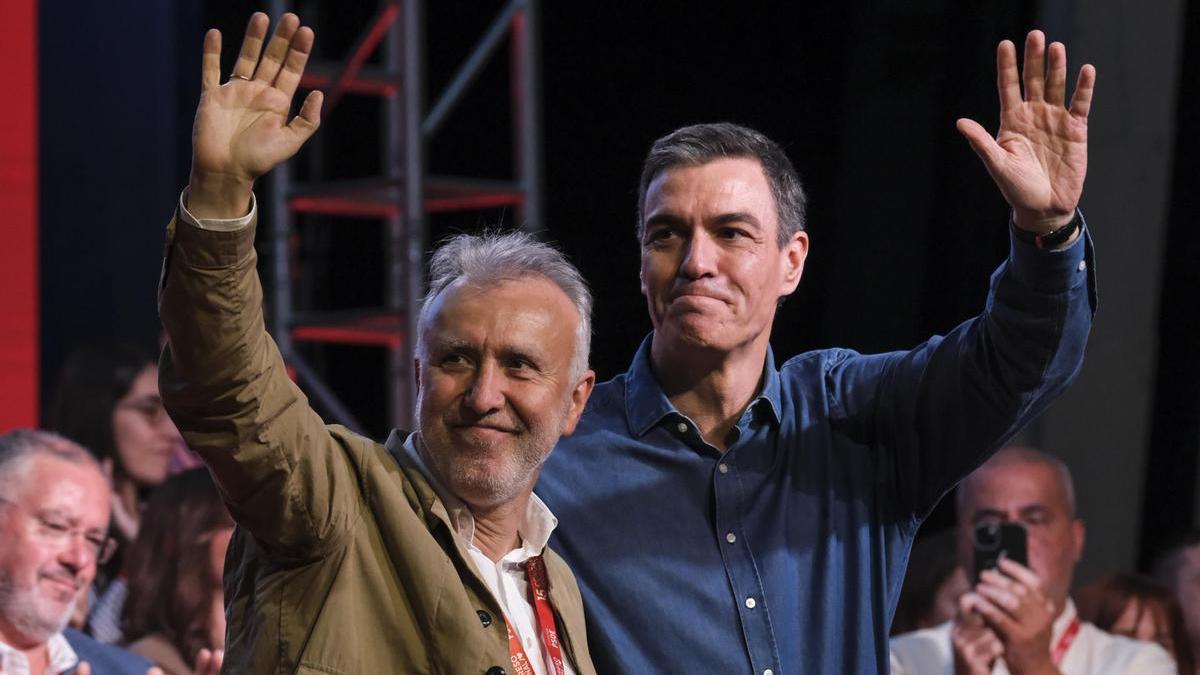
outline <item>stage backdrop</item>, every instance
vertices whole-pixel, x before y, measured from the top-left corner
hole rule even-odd
[[[0,215],[3,225],[3,244],[0,248],[0,408],[0,431],[21,426],[31,426],[37,423],[37,254],[37,6],[35,0],[11,0],[0,5],[0,80],[5,83],[4,103],[0,107]]]
[[[49,0],[40,3],[40,83],[41,132],[40,253],[43,403],[47,399],[64,357],[73,349],[86,344],[125,342],[149,351],[157,348],[158,328],[155,294],[165,225],[186,178],[191,119],[199,77],[200,24],[198,1],[131,0],[117,5],[105,2],[60,2]]]

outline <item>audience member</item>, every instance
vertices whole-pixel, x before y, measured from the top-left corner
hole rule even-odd
[[[1150,675],[1176,672],[1175,664],[1160,646],[1108,633],[1081,620],[1068,594],[1075,566],[1083,553],[1085,530],[1083,522],[1076,517],[1074,489],[1068,468],[1059,460],[1036,449],[1010,447],[1001,451],[961,483],[956,500],[959,563],[966,569],[973,566],[973,532],[978,525],[994,522],[1020,523],[1027,533],[1028,566],[1002,558],[997,569],[981,571],[976,586],[960,598],[955,619],[938,626],[893,638],[891,646],[892,673],[969,673],[1012,673],[1018,675],[1037,673]]]
[[[1179,536],[1160,554],[1153,567],[1153,576],[1173,593],[1180,606],[1186,628],[1190,650],[1193,655],[1200,655],[1200,531],[1192,531]]]
[[[926,536],[915,543],[911,553],[905,578],[892,624],[891,635],[897,635],[935,626],[953,618],[957,612],[958,597],[971,589],[966,573],[958,562],[956,554],[956,533],[952,528]]]
[[[1179,604],[1169,590],[1153,579],[1137,574],[1119,572],[1108,575],[1078,590],[1074,595],[1080,617],[1106,631],[1144,641],[1156,642],[1173,655],[1180,673],[1191,674],[1195,668],[1193,655]]]
[[[96,573],[98,564],[110,557],[116,543],[108,535],[110,486],[97,461],[80,446],[56,434],[40,431],[19,430],[0,435],[0,673],[58,674],[75,670],[92,675],[146,673],[147,663],[131,654],[94,643],[82,635],[64,636],[64,628]],[[81,664],[79,656],[86,653],[97,662]]]
[[[207,470],[200,467],[171,477],[154,491],[148,503],[139,536],[127,556],[124,578],[129,590],[121,615],[124,638],[133,652],[150,658],[169,675],[190,675],[193,671],[190,664],[224,649],[225,623],[222,584],[223,565],[234,524]]]
[[[102,592],[121,570],[123,552],[136,538],[144,500],[152,488],[166,479],[171,455],[182,444],[179,433],[163,409],[157,382],[157,365],[152,357],[127,347],[89,348],[73,352],[62,369],[49,414],[50,425],[57,432],[90,450],[111,477],[112,536],[120,543],[117,554],[97,574],[97,591]]]

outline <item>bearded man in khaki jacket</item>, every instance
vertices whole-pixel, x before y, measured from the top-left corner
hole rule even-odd
[[[592,673],[578,588],[568,568],[545,544],[557,521],[531,490],[542,463],[560,435],[572,433],[595,381],[587,367],[591,299],[583,280],[561,254],[525,235],[461,236],[442,246],[432,259],[430,291],[422,308],[417,346],[419,431],[406,438],[394,433],[384,446],[322,421],[290,379],[276,346],[264,328],[254,246],[254,180],[293,155],[318,127],[322,93],[313,91],[290,123],[287,115],[313,42],[313,32],[290,13],[282,17],[265,49],[268,18],[254,14],[229,81],[219,84],[220,33],[212,29],[205,38],[202,93],[194,128],[192,176],[168,232],[159,310],[170,341],[163,354],[160,382],[165,405],[191,447],[205,458],[238,525],[226,563],[227,670],[242,673]]]

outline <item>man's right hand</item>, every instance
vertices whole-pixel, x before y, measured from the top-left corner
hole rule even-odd
[[[1041,578],[1029,568],[1009,559],[1000,559],[997,570],[985,570],[980,573],[980,582],[974,587],[975,608],[990,628],[994,630],[1004,646],[1006,664],[1013,675],[1052,675],[1060,673],[1052,660],[1051,645],[1053,626],[1057,613],[1054,603],[1047,597]]]
[[[264,53],[262,48],[270,20],[264,13],[255,13],[250,19],[238,58],[228,82],[220,84],[221,33],[213,28],[205,36],[202,66],[202,90],[193,130],[193,161],[187,201],[188,211],[197,218],[236,218],[246,215],[254,180],[293,156],[319,126],[323,93],[313,90],[306,98],[298,115],[288,123],[291,102],[311,51],[314,35],[310,28],[301,26],[297,15],[283,14]]]
[[[968,592],[958,599],[958,612],[951,627],[951,641],[954,659],[954,675],[990,675],[996,661],[1003,653],[1003,646],[997,634],[987,626],[974,607],[979,598],[974,592]]]

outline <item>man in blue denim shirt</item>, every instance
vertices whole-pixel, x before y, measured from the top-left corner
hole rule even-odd
[[[575,435],[562,440],[543,471],[537,491],[562,520],[555,544],[577,574],[588,613],[590,646],[600,673],[855,673],[888,671],[888,631],[913,535],[939,498],[1062,392],[1079,369],[1094,307],[1090,244],[1077,208],[1086,169],[1086,121],[1096,74],[1084,65],[1070,107],[1065,106],[1066,50],[1034,31],[1025,44],[1024,98],[1013,43],[1000,43],[997,60],[1002,122],[996,140],[974,121],[957,122],[1012,207],[1011,255],[994,275],[983,314],[911,351],[868,356],[837,349],[803,354],[777,368],[768,342],[777,305],[799,282],[809,242],[803,227],[804,196],[793,168],[778,146],[756,132],[727,123],[683,128],[655,142],[644,167],[639,198],[642,286],[654,328],[624,375],[597,387]]]

